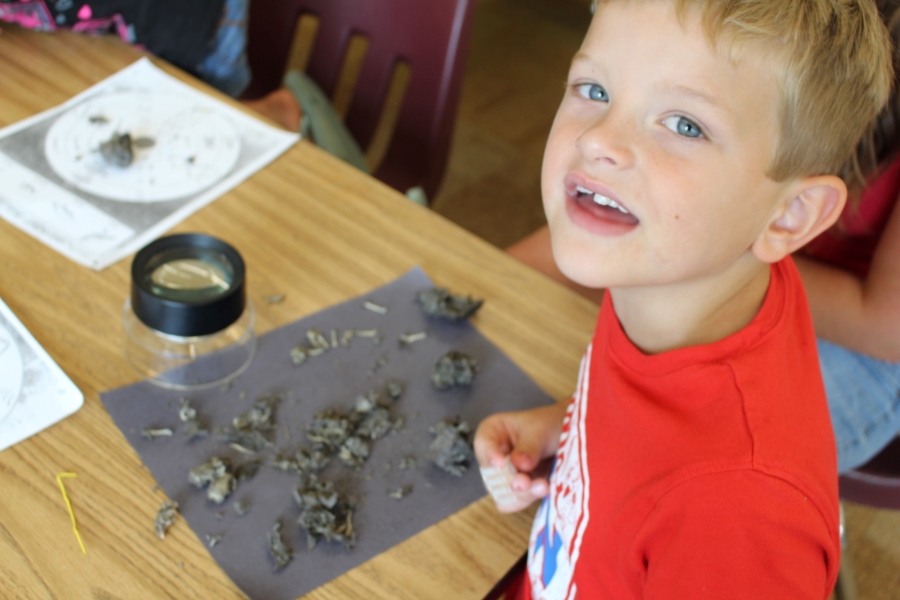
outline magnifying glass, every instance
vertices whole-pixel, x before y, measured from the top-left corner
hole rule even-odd
[[[232,246],[212,236],[194,233],[172,235],[158,239],[139,251],[132,262],[131,296],[123,308],[123,322],[127,335],[125,352],[130,364],[144,377],[161,386],[179,389],[195,389],[225,383],[245,370],[255,353],[256,341],[253,330],[254,310],[245,293],[245,267],[242,257]]]

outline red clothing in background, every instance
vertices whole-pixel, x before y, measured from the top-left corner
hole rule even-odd
[[[847,204],[837,224],[816,238],[801,250],[805,256],[848,271],[862,278],[866,277],[876,247],[891,215],[894,206],[900,193],[900,156],[876,176],[864,190],[857,205]]]
[[[789,258],[772,266],[771,282],[762,308],[748,327],[718,342],[647,356],[630,342],[616,319],[610,295],[604,301],[594,338],[585,356],[577,390],[567,414],[551,481],[551,492],[535,517],[528,556],[528,581],[522,581],[516,599],[759,599],[776,600],[827,599],[837,576],[839,560],[839,514],[834,440],[817,360],[815,338],[799,274]]]

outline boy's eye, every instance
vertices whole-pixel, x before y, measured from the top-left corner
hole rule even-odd
[[[578,85],[576,89],[581,96],[592,101],[609,102],[609,98],[608,94],[604,88],[597,84],[586,83]]]
[[[703,133],[697,124],[687,118],[679,116],[672,116],[665,119],[663,123],[665,126],[674,132],[686,137],[695,138],[703,137]]]

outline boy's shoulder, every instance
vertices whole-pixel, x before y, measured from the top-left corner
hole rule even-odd
[[[657,445],[677,454],[668,471],[699,474],[745,468],[780,478],[824,501],[837,493],[833,486],[836,452],[818,360],[815,334],[799,274],[790,257],[773,265],[769,288],[762,306],[750,324],[727,338],[707,345],[684,348],[656,355],[645,355],[629,341],[611,309],[600,315],[591,357],[591,381],[602,381],[589,401],[599,405],[612,401],[632,416],[625,423],[635,430],[651,431]]]

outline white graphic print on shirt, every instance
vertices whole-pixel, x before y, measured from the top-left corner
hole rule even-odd
[[[550,494],[543,502],[535,518],[529,546],[528,571],[534,600],[567,600],[576,598],[577,588],[573,581],[573,575],[580,553],[583,535],[590,517],[589,510],[590,480],[587,462],[584,431],[589,383],[589,367],[592,347],[588,346],[580,367],[578,383],[573,402],[569,404],[563,424],[559,446],[550,480]]]

